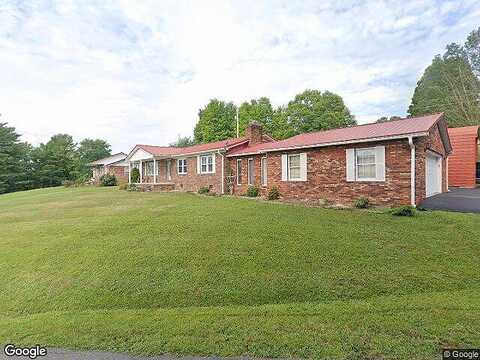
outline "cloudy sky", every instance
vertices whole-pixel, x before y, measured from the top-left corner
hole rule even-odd
[[[175,140],[178,135],[190,135],[198,118],[197,112],[213,97],[238,103],[261,96],[268,96],[274,105],[284,104],[306,88],[332,91],[341,95],[359,123],[372,121],[383,115],[405,115],[416,82],[435,54],[441,53],[448,42],[463,42],[469,32],[480,25],[480,4],[479,0],[449,1],[336,1],[278,1],[244,0],[240,1],[124,0],[64,0],[0,0],[0,119],[16,127],[26,140],[35,144],[47,141],[53,133],[69,133],[78,141],[86,137],[107,139],[115,151],[127,151],[136,143],[164,145]]]

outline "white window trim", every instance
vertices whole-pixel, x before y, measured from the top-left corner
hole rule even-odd
[[[206,155],[200,155],[200,159],[199,163],[200,167],[200,174],[211,174],[215,173],[215,159],[213,154],[210,154]],[[212,160],[212,169],[210,172],[208,169],[208,159],[211,158]],[[203,171],[202,168],[202,159],[203,159],[205,158],[206,171]]]
[[[185,175],[188,173],[187,160],[186,158],[179,158],[181,159],[177,159],[177,174],[180,175]],[[184,165],[180,165],[181,162],[184,162]],[[186,170],[184,171],[180,171],[184,169]]]
[[[236,166],[236,181],[237,185],[242,185],[242,183],[238,180],[240,180],[240,176],[242,171],[242,159],[237,159]]]
[[[302,172],[301,165],[301,155],[299,154],[288,154],[287,159],[287,177],[288,181],[303,181],[302,179],[301,170]],[[290,164],[290,158],[295,156],[298,156],[299,160],[299,166],[298,164],[299,172],[299,177],[297,178],[293,178],[291,177]]]
[[[375,172],[378,165],[377,156],[375,147],[370,147],[366,148],[356,148],[354,152],[355,170],[355,177],[356,181],[361,182],[365,182],[378,181],[377,177],[369,178],[364,177],[359,179],[358,170],[359,165],[357,161],[358,157],[358,152],[363,150],[368,151],[373,151],[374,157],[375,157],[375,161],[374,163],[366,164],[361,164],[364,165],[375,165]]]
[[[250,185],[254,185],[254,178],[255,168],[254,159],[252,158],[248,158],[247,163],[247,184]],[[252,163],[252,171],[250,171],[250,163]]]
[[[262,156],[261,159],[260,166],[261,164],[261,185],[263,186],[267,186],[268,182],[268,167],[267,158],[266,156]],[[264,165],[265,163],[265,167],[264,169]]]
[[[384,156],[386,147],[384,146],[369,146],[371,147],[357,148],[352,148],[346,149],[347,161],[347,182],[373,182],[382,183],[386,181],[386,169]],[[372,178],[359,178],[358,173],[357,152],[362,150],[366,150],[373,151],[375,155],[375,169],[376,175]],[[384,153],[379,154],[378,150],[380,150]]]

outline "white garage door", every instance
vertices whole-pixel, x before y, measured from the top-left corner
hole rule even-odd
[[[428,197],[442,192],[442,159],[439,155],[432,153],[427,153],[426,160],[426,197]]]

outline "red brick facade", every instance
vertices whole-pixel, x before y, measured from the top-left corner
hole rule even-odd
[[[158,173],[157,174],[157,183],[173,183],[175,190],[197,192],[202,187],[208,187],[211,192],[219,193],[220,194],[222,190],[222,156],[215,152],[215,173],[209,174],[201,174],[197,173],[197,156],[189,156],[181,159],[186,159],[187,163],[187,174],[179,174],[178,169],[178,159],[170,159],[170,179],[167,175],[167,160],[157,160]],[[144,164],[143,169],[143,182],[148,183],[153,183],[154,179],[153,176],[146,176],[146,167]]]
[[[254,185],[260,189],[261,195],[266,195],[272,186],[276,186],[284,199],[301,200],[326,200],[334,203],[351,204],[360,197],[367,197],[376,205],[409,205],[411,201],[411,150],[407,139],[316,148],[290,151],[290,154],[303,152],[307,154],[307,181],[282,181],[281,168],[281,155],[286,152],[273,152],[262,155],[245,156],[229,158],[235,177],[237,173],[237,159],[241,159],[242,171],[242,184],[238,185],[235,179],[234,194],[241,195],[246,193],[248,186],[248,159],[254,159]],[[379,145],[385,146],[385,181],[347,181],[346,168],[346,148],[365,148]],[[445,150],[436,127],[429,136],[415,141],[416,153],[416,203],[419,204],[425,197],[425,153],[428,148],[444,156],[442,181],[443,191],[447,190],[445,166]],[[265,187],[261,185],[261,157],[267,157],[267,183]]]
[[[410,205],[412,200],[411,148],[407,136],[389,140],[333,145],[329,145],[282,151],[281,148],[271,148],[267,151],[260,151],[254,155],[248,155],[248,151],[259,146],[274,144],[263,138],[260,125],[252,124],[247,132],[251,138],[248,144],[242,143],[234,146],[234,150],[219,151],[201,154],[215,154],[215,172],[211,174],[198,174],[197,169],[197,154],[184,157],[187,161],[187,174],[178,174],[178,157],[173,157],[169,160],[157,160],[158,168],[156,183],[167,184],[178,191],[197,191],[202,187],[209,187],[211,192],[245,195],[249,185],[248,162],[253,159],[253,185],[259,188],[261,196],[266,196],[273,186],[277,187],[282,198],[289,200],[312,201],[326,201],[338,204],[351,204],[360,197],[368,198],[375,205]],[[447,132],[444,123],[437,122],[430,129],[428,136],[414,137],[413,142],[416,154],[415,181],[415,202],[417,206],[425,197],[426,178],[425,167],[427,150],[442,156],[442,191],[447,191],[447,169],[446,164],[447,150],[444,145],[439,126],[443,126],[441,130]],[[379,147],[377,155],[383,157],[383,146],[385,151],[385,177],[383,181],[383,166],[376,163],[376,181],[347,180],[347,153],[354,149]],[[306,180],[298,181],[290,181],[282,180],[282,154],[306,154],[306,167],[302,165],[302,174],[306,174]],[[261,159],[265,157],[267,171],[266,184],[262,184],[261,173]],[[154,183],[153,176],[146,176],[146,166],[144,166],[143,182]],[[241,183],[237,184],[238,160],[241,160]],[[167,161],[171,162],[170,177],[167,177]]]

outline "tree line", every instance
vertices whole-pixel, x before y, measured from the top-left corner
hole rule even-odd
[[[81,181],[86,181],[91,175],[88,163],[112,154],[110,146],[105,140],[97,139],[84,139],[78,144],[74,142],[72,136],[65,134],[58,134],[51,137],[49,141],[36,147],[26,142],[20,141],[20,136],[13,127],[9,127],[7,123],[0,123],[0,194],[17,191],[61,185],[64,180]]]

